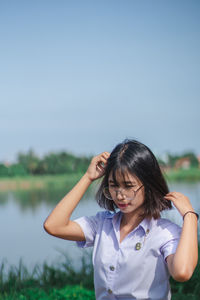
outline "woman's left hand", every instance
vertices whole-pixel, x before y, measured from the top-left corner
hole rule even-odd
[[[182,216],[188,211],[194,211],[193,207],[192,206],[188,197],[183,194],[179,192],[170,192],[164,196],[164,198],[172,202]]]

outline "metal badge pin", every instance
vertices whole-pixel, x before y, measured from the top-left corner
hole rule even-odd
[[[141,243],[139,241],[137,244],[136,242],[135,248],[136,250],[140,250],[141,248]]]
[[[137,242],[135,246],[135,250],[140,250],[142,246],[142,243],[138,242]],[[143,245],[144,245],[146,238],[147,234],[148,235],[150,231],[148,228],[145,233],[144,240],[143,241]]]

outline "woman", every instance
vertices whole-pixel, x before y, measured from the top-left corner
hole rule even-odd
[[[176,281],[186,281],[191,277],[196,266],[198,257],[197,222],[198,216],[194,211],[188,198],[179,192],[169,192],[168,188],[155,157],[149,148],[136,140],[127,140],[117,145],[111,153],[105,152],[93,158],[87,171],[76,185],[57,205],[44,223],[45,230],[50,234],[64,239],[76,241],[80,247],[93,247],[94,280],[96,299],[100,300],[107,299],[171,299],[169,280],[170,274]],[[92,217],[84,217],[71,221],[71,215],[89,186],[94,180],[103,177],[97,196],[97,200],[100,206],[107,209]],[[160,218],[160,211],[172,208],[171,202],[183,217],[183,229],[168,220]]]

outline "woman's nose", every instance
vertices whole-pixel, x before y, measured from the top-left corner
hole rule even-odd
[[[123,200],[124,198],[124,196],[121,190],[117,190],[119,191],[116,191],[116,195],[118,200]]]

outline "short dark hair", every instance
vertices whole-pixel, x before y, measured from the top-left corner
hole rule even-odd
[[[145,217],[157,219],[160,217],[160,212],[163,210],[172,208],[171,202],[165,199],[164,197],[169,191],[168,187],[160,168],[156,158],[150,149],[146,146],[138,141],[134,140],[125,140],[116,146],[111,153],[106,166],[105,170],[105,174],[96,195],[96,198],[99,205],[104,208],[111,211],[115,211],[117,207],[113,201],[108,199],[104,196],[103,189],[108,186],[108,179],[110,174],[112,173],[113,180],[117,185],[116,174],[119,170],[122,175],[124,175],[126,171],[135,176],[140,180],[144,187],[144,212],[143,216]]]

